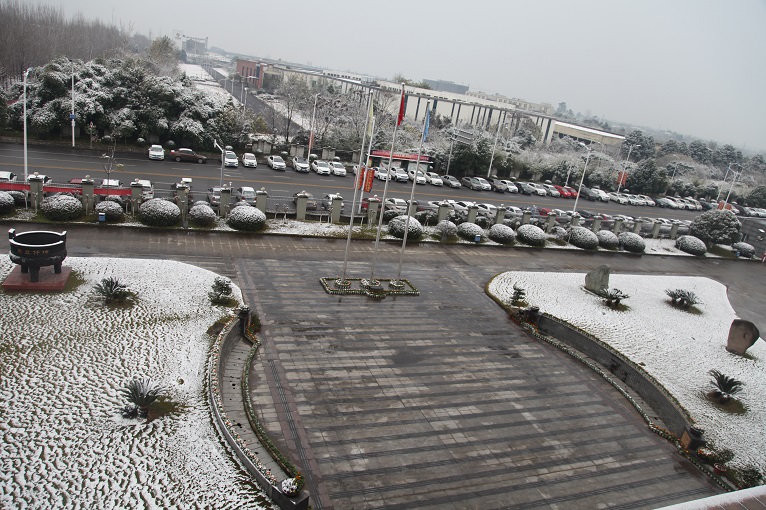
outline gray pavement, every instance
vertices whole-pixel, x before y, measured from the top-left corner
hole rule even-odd
[[[721,491],[679,455],[669,443],[650,432],[639,416],[613,388],[564,354],[520,331],[482,291],[490,276],[504,270],[585,271],[606,262],[615,273],[706,275],[727,285],[731,302],[741,317],[759,322],[766,289],[766,266],[739,261],[494,248],[463,245],[408,245],[403,273],[422,293],[420,297],[391,297],[378,302],[365,297],[326,295],[318,279],[340,273],[345,240],[217,233],[157,232],[134,229],[67,226],[70,256],[114,256],[181,260],[231,277],[242,287],[249,305],[257,310],[263,323],[262,346],[251,378],[252,398],[273,439],[306,476],[314,508],[456,508],[568,508],[654,508],[716,494]],[[373,243],[354,241],[348,275],[368,277]],[[395,276],[399,245],[383,243],[376,276]],[[41,227],[20,223],[22,231]]]

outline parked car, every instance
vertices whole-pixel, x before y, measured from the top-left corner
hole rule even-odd
[[[224,156],[224,167],[239,167],[239,160],[236,154],[232,151],[225,151]]]
[[[506,192],[509,189],[505,182],[499,179],[490,177],[485,180],[489,183],[491,187],[491,191],[502,193]]]
[[[580,198],[590,201],[598,201],[601,199],[599,194],[596,194],[592,189],[585,186],[580,187]]]
[[[292,166],[296,172],[307,173],[309,172],[310,168],[309,162],[306,158],[295,156],[292,160]]]
[[[241,187],[236,189],[235,197],[237,201],[244,201],[251,205],[255,205],[256,201],[256,193],[253,187]]]
[[[508,217],[514,217],[521,218],[523,215],[523,211],[521,208],[514,206],[506,206],[505,208],[506,214],[504,214]]]
[[[477,203],[470,201],[457,201],[452,203],[453,207],[456,212],[467,212],[469,208],[473,207],[477,207]]]
[[[397,182],[409,182],[409,176],[407,172],[403,169],[399,167],[394,167],[392,170],[392,179]]]
[[[308,192],[303,191],[299,193],[295,193],[293,201],[297,204],[298,199],[297,195],[301,194],[307,197],[306,208],[308,210],[318,210],[318,202],[312,194]]]
[[[466,187],[472,190],[477,190],[481,191],[483,188],[481,184],[476,177],[470,177],[466,176],[461,179],[461,184]]]
[[[427,172],[425,173],[426,181],[430,184],[431,184],[435,186],[441,186],[444,184],[442,180],[437,173],[433,172]]]
[[[489,203],[479,203],[477,205],[478,209],[477,214],[479,214],[489,218],[495,218],[497,214],[497,206]]]
[[[599,200],[604,202],[608,202],[610,201],[609,196],[607,193],[596,186],[595,186],[591,188],[591,191],[597,196]]]
[[[483,192],[484,191],[491,191],[492,188],[490,183],[484,178],[480,177],[476,177],[482,187]]]
[[[540,185],[546,190],[547,195],[549,196],[556,197],[556,198],[561,197],[561,193],[551,184],[544,184],[546,183]]]
[[[148,158],[151,160],[165,160],[165,152],[164,148],[160,145],[151,145],[148,151]]]
[[[578,213],[581,217],[588,219],[594,218],[597,214],[589,210],[579,210]]]
[[[384,210],[393,210],[401,214],[406,214],[407,210],[407,203],[404,199],[394,198],[386,198]]]
[[[170,150],[170,158],[178,162],[184,161],[189,162],[206,163],[207,157],[203,155],[197,153],[191,149],[185,148],[180,148],[179,150]]]
[[[572,193],[563,186],[559,185],[554,185],[554,187],[558,192],[559,190],[560,197],[565,198],[573,198],[573,197]]]
[[[532,182],[527,182],[527,186],[532,188],[536,190],[536,194],[540,196],[547,196],[548,194],[546,189],[540,184]]]
[[[655,200],[656,205],[661,208],[678,209],[678,204],[670,198],[666,197],[660,197]]]
[[[342,163],[334,161],[330,162],[330,168],[333,175],[340,176],[346,176],[346,171],[345,167]]]
[[[535,183],[527,182],[518,182],[517,185],[521,186],[520,191],[524,194],[529,195],[546,196],[547,194],[546,190]]]
[[[644,200],[645,204],[646,205],[652,207],[656,206],[656,204],[654,200],[650,197],[645,195],[636,195],[640,198]]]
[[[417,207],[417,211],[422,211],[429,210],[434,212],[438,212],[440,205],[443,202],[440,200],[432,200],[424,203],[418,203]]]
[[[320,204],[322,209],[326,210],[330,210],[333,205],[333,201],[336,197],[338,198],[342,198],[340,194],[329,193],[322,196]],[[344,204],[342,200],[340,204],[341,209],[343,209]]]
[[[102,181],[101,179],[100,187],[105,188],[111,188],[113,189],[122,187],[123,185],[122,181],[121,181],[117,179],[103,179]]]
[[[500,180],[499,182],[503,183],[506,187],[506,191],[510,193],[519,193],[519,191],[517,187],[513,181],[507,180]]]
[[[256,156],[252,153],[244,153],[242,157],[242,163],[244,167],[248,167],[255,168],[257,167],[257,160]]]
[[[578,191],[573,188],[569,186],[564,186],[563,188],[570,193],[570,197],[573,198],[577,198],[578,196]]]
[[[392,176],[390,171],[382,167],[374,167],[374,177],[379,180],[384,181],[390,180]]]
[[[627,197],[623,194],[615,192],[611,192],[609,193],[608,193],[610,200],[610,201],[615,202],[619,204],[627,205],[628,201]]]
[[[444,184],[444,185],[448,186],[452,188],[461,188],[462,186],[461,182],[456,178],[454,176],[446,175],[442,175],[441,178]]]
[[[212,208],[218,208],[220,205],[221,187],[212,187],[207,189],[206,199]]]
[[[17,178],[16,174],[12,172],[8,171],[0,171],[0,182],[16,182]]]
[[[407,171],[408,176],[408,180],[415,180],[416,184],[421,184],[425,185],[427,182],[425,174],[422,170],[417,169],[411,169]]]
[[[286,170],[286,163],[282,157],[278,155],[269,155],[267,158],[267,165],[275,170],[282,170],[282,171]]]
[[[310,163],[310,168],[314,171],[319,175],[331,175],[331,170],[328,162],[321,160],[315,160]]]

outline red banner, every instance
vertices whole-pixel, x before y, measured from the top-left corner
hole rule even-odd
[[[618,173],[618,185],[621,187],[625,185],[628,176],[627,172],[621,171],[619,172]]]
[[[366,172],[366,168],[365,166],[361,166],[358,170],[356,177],[356,189],[362,189],[365,181]]]
[[[373,186],[374,178],[374,169],[372,168],[367,168],[365,174],[364,188],[364,192],[370,192]]]

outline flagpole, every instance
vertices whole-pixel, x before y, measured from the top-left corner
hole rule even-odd
[[[403,263],[403,258],[408,236],[410,220],[411,217],[410,212],[414,198],[414,194],[420,169],[420,159],[424,141],[427,136],[430,118],[430,99],[426,105],[426,115],[424,120],[423,133],[421,137],[416,164],[416,168],[413,180],[410,197],[409,201],[407,205],[408,208],[400,256],[398,271],[396,280],[396,284],[401,285],[401,271]]]
[[[374,281],[374,274],[379,243],[381,235],[383,218],[385,211],[386,201],[388,186],[391,176],[392,160],[396,139],[399,124],[401,123],[403,117],[404,97],[404,83],[402,83],[402,94],[400,102],[400,108],[393,134],[391,148],[389,155],[388,165],[386,170],[388,174],[385,182],[381,207],[378,223],[371,267],[370,280],[371,285]]]
[[[344,256],[343,268],[341,278],[341,286],[345,286],[345,278],[347,269],[348,255],[354,223],[358,192],[361,187],[359,180],[362,179],[362,187],[366,178],[366,167],[363,173],[362,160],[364,156],[363,152],[360,155],[357,174],[353,180],[354,192],[353,196],[350,220],[346,246]],[[374,114],[371,118],[372,102],[371,88],[368,97],[368,108],[365,125],[366,127],[362,140],[360,151],[364,150],[365,140],[370,123],[372,120],[372,130],[374,130]],[[370,133],[370,138],[372,137],[372,133]]]

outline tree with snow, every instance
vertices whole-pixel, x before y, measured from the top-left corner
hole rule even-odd
[[[719,244],[730,245],[740,240],[740,235],[741,223],[731,211],[713,209],[703,213],[693,220],[690,229],[690,235],[694,236],[703,241],[706,245]]]

